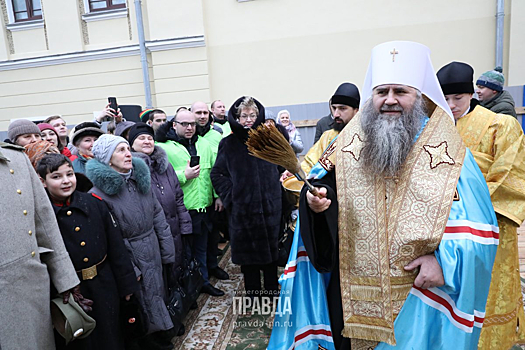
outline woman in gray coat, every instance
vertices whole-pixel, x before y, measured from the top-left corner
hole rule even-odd
[[[291,121],[291,116],[289,111],[285,110],[281,110],[278,114],[277,119],[277,123],[285,127],[288,133],[289,138],[289,142],[293,149],[297,157],[304,149],[304,146],[301,137],[300,133],[295,126]]]
[[[162,265],[175,263],[175,250],[170,228],[166,221],[163,211],[150,186],[151,180],[148,166],[140,159],[132,158],[128,141],[121,137],[107,134],[101,136],[93,145],[93,154],[95,158],[86,163],[86,174],[94,186],[91,191],[105,200],[121,229],[124,241],[130,255],[136,275],[141,285],[141,291],[137,296],[141,305],[148,316],[149,325],[148,332],[149,336],[138,341],[140,347],[144,349],[170,349],[171,345],[165,331],[174,327],[165,305],[166,296],[162,272]]]

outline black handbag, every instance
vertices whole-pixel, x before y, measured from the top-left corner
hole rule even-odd
[[[179,330],[192,305],[197,299],[204,283],[204,279],[200,271],[200,264],[193,258],[191,259],[184,259],[183,268],[179,275],[179,279],[178,284],[170,285],[169,292],[169,297],[167,307],[173,324],[177,331]]]
[[[170,315],[170,317],[174,326],[174,334],[178,333],[189,310],[190,304],[188,305],[185,301],[185,294],[180,286],[176,286],[169,289],[169,299],[167,305],[167,309]]]
[[[194,257],[185,261],[184,268],[179,278],[179,284],[186,295],[185,296],[186,300],[191,300],[190,305],[198,298],[201,289],[204,284],[204,279],[200,270],[200,265]]]

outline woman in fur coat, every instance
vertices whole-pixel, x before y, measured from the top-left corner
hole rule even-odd
[[[277,166],[249,155],[245,142],[248,137],[248,129],[257,127],[265,121],[264,107],[256,100],[251,97],[241,97],[230,107],[228,118],[233,133],[222,140],[220,144],[216,161],[211,173],[212,182],[215,189],[229,214],[229,225],[233,263],[241,265],[241,270],[244,275],[246,292],[248,296],[255,296],[261,294],[260,270],[264,272],[264,286],[266,295],[278,292],[277,269],[279,228],[281,220],[281,185],[279,179],[280,172]]]
[[[125,245],[130,255],[136,276],[142,288],[136,296],[148,317],[148,336],[138,341],[138,345],[143,349],[171,349],[172,345],[169,341],[165,331],[174,327],[165,304],[166,295],[162,273],[162,265],[175,263],[175,250],[170,228],[166,221],[162,208],[151,190],[151,180],[148,166],[140,159],[132,158],[128,141],[121,137],[106,134],[98,138],[92,149],[94,158],[86,163],[86,174],[95,186],[89,191],[103,198],[108,205],[121,229]]]

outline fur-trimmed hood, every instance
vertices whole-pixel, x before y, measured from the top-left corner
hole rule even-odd
[[[149,167],[153,171],[160,174],[164,174],[170,164],[166,153],[164,149],[155,145],[154,150],[150,156],[146,154],[138,152],[132,152],[133,157],[139,158],[145,162]]]
[[[237,110],[238,106],[242,103],[246,96],[242,96],[233,103],[228,112],[228,120],[230,124],[233,134],[237,136],[240,140],[246,141],[248,138],[248,130],[250,129],[245,129],[238,121],[238,114]],[[259,110],[259,114],[257,118],[252,127],[254,129],[265,122],[265,109],[263,105],[257,100],[254,97],[253,99]]]
[[[96,159],[90,159],[86,165],[86,176],[90,179],[94,186],[98,188],[107,195],[112,196],[118,194],[126,183],[122,175],[108,165],[99,161]],[[150,192],[151,181],[149,168],[143,160],[135,157],[132,160],[133,167],[130,179],[135,181],[139,192],[144,194]]]

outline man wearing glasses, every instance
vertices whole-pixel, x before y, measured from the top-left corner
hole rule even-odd
[[[165,150],[169,160],[175,170],[184,194],[184,203],[192,218],[193,230],[191,247],[192,253],[199,263],[205,283],[201,291],[214,296],[223,296],[224,292],[210,284],[208,280],[207,258],[208,238],[212,229],[212,223],[207,212],[214,209],[213,204],[215,195],[210,178],[211,169],[215,161],[215,156],[210,143],[196,133],[196,117],[193,112],[186,110],[180,110],[175,116],[172,123],[166,123],[158,129],[156,136],[156,144]],[[216,204],[220,204],[222,211],[222,204],[219,199]],[[184,237],[186,244],[188,237]]]

